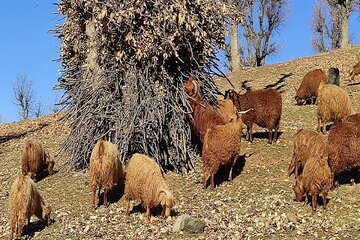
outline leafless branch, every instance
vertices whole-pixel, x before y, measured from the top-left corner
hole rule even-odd
[[[28,80],[26,74],[22,73],[22,74],[17,75],[16,80],[13,84],[13,102],[18,108],[19,106],[19,111],[20,119],[26,119],[30,117],[30,114],[32,106],[34,99],[34,95],[32,87],[32,82]]]

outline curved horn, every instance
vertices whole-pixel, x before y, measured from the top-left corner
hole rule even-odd
[[[166,195],[167,197],[169,193],[168,191],[164,189],[160,189],[158,193],[159,196],[163,191]]]
[[[199,89],[198,84],[192,77],[191,79],[194,86],[194,95],[197,95],[199,90],[198,87]]]
[[[238,114],[245,114],[250,111],[255,109],[251,108],[250,109],[243,111],[237,111]]]

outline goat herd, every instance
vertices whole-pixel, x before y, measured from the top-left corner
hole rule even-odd
[[[316,210],[317,198],[321,192],[324,200],[322,206],[326,209],[326,197],[334,182],[334,178],[342,171],[360,167],[360,114],[354,114],[348,94],[339,85],[339,72],[337,68],[331,68],[328,72],[328,78],[321,69],[312,70],[305,75],[295,97],[297,104],[301,105],[309,101],[313,103],[317,102],[318,131],[301,129],[296,133],[294,141],[293,156],[289,165],[288,174],[295,173],[295,184],[293,188],[296,201],[302,201],[305,196],[305,202],[309,193],[312,198],[312,209]],[[232,90],[225,91],[225,99],[218,101],[219,109],[215,108],[200,95],[200,86],[192,76],[183,85],[192,111],[189,117],[192,129],[201,147],[201,155],[203,163],[203,186],[205,190],[209,176],[212,191],[214,187],[214,177],[221,166],[227,169],[229,181],[232,181],[232,170],[235,163],[240,154],[240,143],[242,135],[242,123],[246,125],[246,140],[253,141],[252,130],[253,123],[269,130],[268,142],[276,141],[282,112],[282,96],[276,91],[271,89],[255,90],[248,89],[245,94],[240,94]],[[130,200],[140,200],[146,209],[146,220],[150,222],[150,209],[156,206],[162,206],[161,215],[167,217],[175,203],[173,195],[165,181],[160,168],[156,161],[145,155],[136,153],[129,159],[126,169],[120,160],[119,153],[116,146],[110,142],[103,140],[98,140],[93,149],[90,159],[90,186],[92,193],[92,205],[97,208],[96,191],[100,198],[100,192],[103,187],[103,205],[107,207],[107,192],[116,185],[123,190],[126,201],[125,214],[129,214]],[[54,163],[39,142],[30,139],[25,142],[22,158],[22,174],[16,178],[11,188],[9,200],[10,228],[10,236],[12,240],[17,227],[17,237],[21,239],[22,229],[26,220],[30,223],[31,216],[35,215],[47,225],[51,222],[50,215],[52,207],[38,191],[35,182],[38,175],[46,169],[51,176],[53,172]],[[351,79],[360,72],[360,62],[352,68]],[[330,122],[334,122],[327,137],[318,132],[326,132],[326,125]]]

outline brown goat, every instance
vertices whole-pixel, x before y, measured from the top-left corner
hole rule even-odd
[[[11,187],[10,194],[9,203],[10,225],[10,239],[13,239],[17,226],[17,238],[21,239],[22,232],[22,228],[25,224],[25,220],[28,220],[28,226],[30,223],[30,219],[32,215],[35,215],[48,226],[51,222],[50,215],[52,209],[50,204],[48,204],[39,192],[35,184],[29,177],[30,176],[20,175],[15,180]]]
[[[355,65],[354,64],[353,68],[350,73],[350,77],[351,81],[353,81],[356,75],[360,74],[360,61]]]
[[[310,157],[317,157],[322,156],[327,154],[326,150],[327,148],[327,138],[324,137],[319,133],[315,131],[300,129],[295,135],[292,159],[289,166],[288,171],[289,177],[294,171],[297,178],[299,174],[299,169],[302,169],[306,162]]]
[[[98,193],[99,198],[101,189],[104,188],[104,202],[103,202],[105,209],[107,206],[107,192],[114,187],[115,183],[119,188],[124,189],[125,173],[125,169],[124,165],[120,161],[119,153],[115,145],[108,141],[102,140],[98,140],[93,149],[91,154],[90,163],[90,185],[92,193],[92,203],[95,209],[96,208],[95,201],[97,188],[99,188]]]
[[[325,84],[319,91],[318,97],[317,110],[318,125],[317,130],[320,131],[322,127],[322,132],[325,133],[326,131],[326,127],[327,123],[332,122],[340,121],[344,118],[350,116],[353,112],[350,99],[346,91],[340,87],[332,84]]]
[[[232,119],[237,119],[236,113],[236,109],[232,101],[233,100],[227,99],[220,99],[218,100],[219,110],[220,112],[227,123],[232,121]]]
[[[279,92],[275,90],[271,89],[264,89],[262,90],[249,91],[244,94],[239,94],[233,90],[227,90],[225,93],[225,98],[228,98],[232,100],[238,111],[250,110],[250,111],[241,115],[241,119],[243,123],[247,126],[247,130],[246,139],[252,142],[253,139],[252,134],[252,127],[254,123],[261,127],[267,128],[269,131],[269,135],[268,142],[271,144],[274,138],[276,142],[282,111],[282,98]],[[274,136],[273,138],[272,131],[275,130]]]
[[[35,181],[38,174],[39,174],[46,169],[47,169],[49,174],[53,174],[54,161],[52,161],[50,157],[45,151],[41,143],[35,140],[30,139],[25,142],[25,144],[22,155],[22,172],[25,176],[28,172],[30,172],[31,178]]]
[[[192,111],[191,115],[192,117],[192,125],[195,133],[199,138],[201,143],[203,143],[205,134],[208,129],[216,125],[221,125],[226,124],[224,117],[212,106],[206,100],[201,97],[200,92],[200,88],[198,84],[193,77],[189,77],[189,78],[184,84],[184,88],[186,92],[189,96],[188,100]]]
[[[235,122],[232,122],[225,125],[219,125],[212,128],[208,129],[205,136],[203,148],[202,152],[203,170],[203,186],[205,190],[206,188],[207,179],[211,176],[211,189],[214,190],[214,177],[218,170],[220,166],[225,166],[229,171],[229,175],[228,179],[232,182],[232,170],[235,163],[240,154],[240,144],[242,132],[241,122],[240,124],[235,119]]]
[[[360,124],[360,113],[356,113],[356,114],[351,115],[343,119],[343,122],[348,122],[358,124]]]
[[[175,203],[173,195],[170,189],[166,183],[158,163],[156,163],[154,159],[142,154],[135,153],[130,159],[127,165],[125,191],[125,198],[127,202],[125,211],[127,216],[129,214],[130,200],[136,200],[141,201],[146,208],[146,217],[148,222],[150,222],[150,209],[159,205],[162,207],[161,215],[166,217],[170,216],[171,209]]]
[[[328,152],[328,159],[331,170],[335,176],[343,171],[347,170],[360,168],[360,128],[358,124],[342,122],[339,122],[334,124],[330,131],[328,138],[328,145],[329,143]]]
[[[309,100],[314,104],[317,98],[318,94],[318,89],[322,87],[322,85],[326,84],[327,83],[326,78],[326,76],[323,70],[319,69],[315,69],[307,73],[302,80],[301,84],[298,89],[295,96],[295,99],[298,105],[303,105],[308,100]]]
[[[312,210],[316,212],[317,204],[317,198],[320,192],[322,193],[323,199],[323,208],[326,209],[327,195],[332,185],[332,181],[333,177],[328,164],[326,156],[316,157],[310,157],[305,164],[302,175],[296,178],[296,182],[293,188],[295,195],[295,200],[300,202],[305,194],[305,202],[307,205],[308,195],[311,192],[312,200]]]

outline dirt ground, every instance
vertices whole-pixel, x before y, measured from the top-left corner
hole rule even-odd
[[[349,94],[355,111],[360,112],[360,76],[356,77],[354,82],[348,82],[348,72],[360,54],[360,46],[335,52],[245,71],[228,76],[237,88],[243,80],[248,80],[255,89],[270,86],[282,92],[283,100],[283,112],[280,129],[281,133],[278,141],[271,145],[267,144],[265,130],[255,127],[254,142],[251,144],[242,139],[241,148],[241,157],[237,164],[233,183],[226,181],[219,183],[215,191],[203,190],[201,180],[201,159],[194,155],[195,170],[186,174],[166,173],[165,178],[173,190],[176,203],[171,219],[164,219],[156,215],[157,224],[148,224],[144,219],[144,213],[135,202],[129,217],[125,216],[124,211],[125,202],[123,197],[111,194],[109,207],[93,210],[90,203],[91,195],[89,188],[89,172],[85,170],[76,172],[68,170],[65,164],[67,155],[56,155],[69,132],[68,126],[59,121],[59,116],[49,115],[35,119],[0,125],[0,181],[2,185],[0,192],[0,239],[9,238],[8,209],[9,188],[20,171],[20,160],[23,143],[28,138],[35,138],[43,142],[50,155],[54,156],[56,173],[43,179],[37,183],[40,191],[53,207],[53,222],[49,227],[45,227],[33,216],[29,234],[22,239],[42,239],[316,239],[360,239],[360,190],[359,177],[355,175],[355,185],[348,180],[330,192],[328,199],[328,207],[325,211],[320,204],[314,214],[310,205],[294,202],[292,188],[295,179],[287,176],[287,169],[292,154],[293,136],[299,128],[316,129],[316,105],[296,106],[293,97],[302,77],[311,69],[320,68],[326,70],[330,67],[339,66],[341,73],[341,85]],[[205,221],[206,225],[204,234],[173,233],[172,228],[176,217],[186,213]],[[229,88],[224,80],[216,80],[221,90]],[[281,81],[280,76],[292,74]]]

